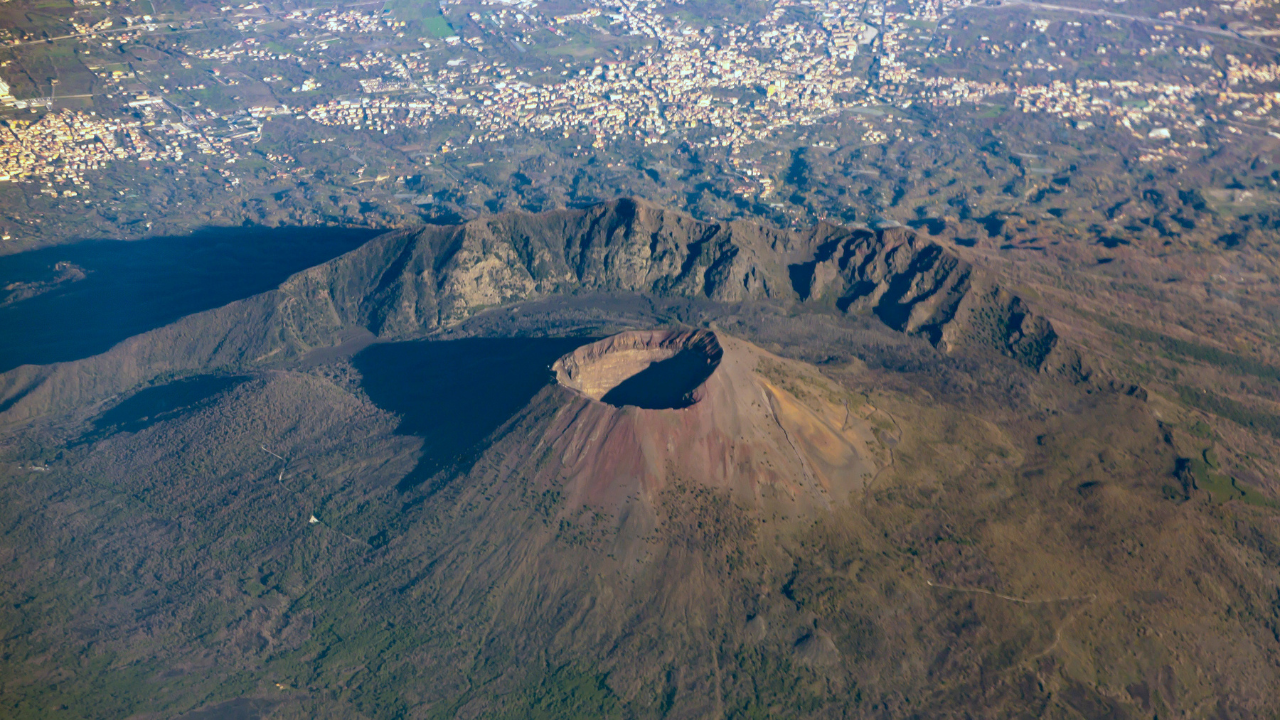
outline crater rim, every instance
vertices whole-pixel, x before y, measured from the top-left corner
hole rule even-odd
[[[707,330],[638,330],[622,332],[578,348],[557,360],[552,367],[558,384],[591,401],[619,407],[636,407],[647,410],[679,410],[695,405],[704,398],[706,382],[720,365],[723,351],[715,332]]]

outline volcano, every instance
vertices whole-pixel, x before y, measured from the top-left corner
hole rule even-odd
[[[444,622],[459,628],[460,647],[478,648],[473,661],[522,683],[550,669],[579,678],[584,658],[598,658],[614,692],[645,694],[658,669],[679,662],[688,669],[661,681],[672,697],[671,718],[716,716],[719,694],[707,685],[719,672],[720,632],[729,632],[737,643],[765,643],[795,666],[829,667],[841,657],[830,636],[805,615],[757,597],[762,583],[787,562],[767,537],[800,533],[846,509],[891,457],[875,430],[892,420],[861,396],[830,380],[810,364],[780,357],[732,335],[708,328],[624,331],[573,350],[552,363],[553,379],[492,436],[467,474],[448,480],[424,507],[430,522],[389,546],[395,564],[420,565],[413,547],[430,545],[430,563],[380,608],[418,626]],[[433,646],[419,649],[421,666],[444,688],[460,682],[451,649]]]
[[[265,292],[130,338],[100,356],[0,373],[1,596],[0,715],[103,717],[636,718],[1274,717],[1280,648],[1274,434],[1280,422],[1251,403],[1271,397],[1272,365],[1125,325],[1063,301],[1066,286],[1012,277],[963,247],[898,228],[784,230],[753,222],[706,223],[636,201],[618,201],[590,208],[481,218],[463,225],[390,232]],[[1209,372],[1232,381],[1202,392],[1192,386]]]
[[[802,363],[784,360],[739,339],[705,330],[696,331],[628,331],[579,348],[555,362],[557,400],[565,404],[537,444],[550,444],[569,471],[569,496],[585,504],[615,506],[636,494],[650,501],[677,477],[731,493],[737,499],[760,510],[777,504],[798,512],[838,506],[872,477],[879,467],[873,447],[879,447],[853,396]]]

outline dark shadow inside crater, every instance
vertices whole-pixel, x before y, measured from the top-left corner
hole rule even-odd
[[[687,407],[694,403],[693,391],[711,375],[718,363],[719,359],[695,350],[684,350],[670,358],[650,364],[647,368],[621,382],[602,397],[600,401],[617,406],[630,405],[645,409],[677,409]]]

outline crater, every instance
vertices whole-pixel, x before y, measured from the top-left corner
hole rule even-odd
[[[701,399],[703,385],[719,365],[723,352],[714,332],[698,331],[635,331],[625,332],[582,347],[560,358],[553,366],[558,383],[594,400],[619,407],[633,406],[645,409],[677,409],[691,406]]]

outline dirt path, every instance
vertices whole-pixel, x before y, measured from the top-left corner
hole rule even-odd
[[[1076,596],[1070,596],[1042,599],[1033,599],[1019,598],[979,588],[966,588],[941,584],[927,580],[924,582],[927,586],[951,591],[987,595],[1008,601],[1026,605],[1084,601],[1092,602],[1097,599],[1095,594]]]

